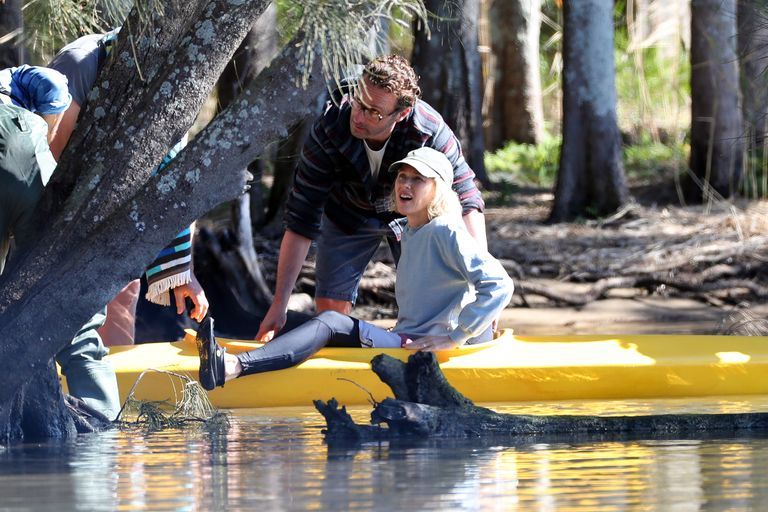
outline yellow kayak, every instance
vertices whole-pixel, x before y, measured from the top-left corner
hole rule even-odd
[[[633,335],[611,336],[586,335],[515,337],[511,330],[502,330],[493,342],[437,353],[442,369],[451,384],[475,402],[489,402],[761,394],[768,394],[768,337],[685,335]],[[295,368],[242,377],[208,393],[212,403],[221,408],[242,408],[311,405],[313,399],[336,399],[343,404],[365,404],[372,396],[378,401],[392,394],[370,369],[369,361],[380,352],[405,360],[411,352],[403,349],[326,348]],[[156,343],[112,348],[109,357],[116,370],[123,401],[139,375],[148,368],[184,374],[197,379],[198,361],[194,332],[188,332],[183,340],[170,343]],[[135,397],[144,400],[173,400],[179,393],[179,381],[162,373],[148,372],[136,389]],[[233,354],[257,347],[259,343],[217,338]]]

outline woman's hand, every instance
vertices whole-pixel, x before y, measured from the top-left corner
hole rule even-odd
[[[403,347],[410,350],[427,351],[447,350],[456,348],[460,346],[447,335],[429,335],[413,340],[408,340]]]

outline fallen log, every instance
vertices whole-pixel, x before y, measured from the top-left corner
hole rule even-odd
[[[327,427],[323,432],[327,440],[360,442],[407,438],[458,438],[511,437],[562,434],[578,435],[593,434],[614,434],[618,436],[647,437],[678,435],[685,436],[694,433],[731,433],[743,431],[768,431],[768,413],[674,414],[635,416],[592,416],[560,415],[545,416],[501,414],[487,408],[477,406],[451,386],[440,369],[434,354],[426,352],[417,352],[405,363],[385,355],[376,356],[372,361],[372,369],[392,390],[395,396],[374,404],[370,425],[357,425],[344,408],[334,399],[324,402],[317,399],[313,404],[325,418]]]

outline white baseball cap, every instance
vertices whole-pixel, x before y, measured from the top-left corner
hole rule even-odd
[[[451,186],[454,177],[453,166],[444,153],[428,147],[422,147],[409,152],[406,157],[392,164],[389,168],[389,172],[397,172],[402,165],[408,165],[412,167],[422,175],[431,178],[439,178]]]

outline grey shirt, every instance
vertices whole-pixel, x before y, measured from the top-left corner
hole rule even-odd
[[[512,280],[499,262],[486,251],[481,249],[466,229],[461,219],[443,215],[416,229],[407,226],[401,236],[402,254],[398,264],[395,292],[399,310],[395,332],[416,336],[435,335],[448,335],[451,339],[460,344],[483,333],[510,301],[514,288]]]
[[[80,107],[84,107],[87,102],[88,94],[95,84],[101,63],[107,54],[100,43],[105,34],[94,34],[81,37],[61,49],[48,66],[60,72],[68,78],[69,91],[73,99]]]

